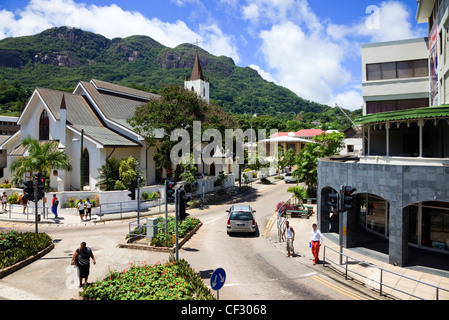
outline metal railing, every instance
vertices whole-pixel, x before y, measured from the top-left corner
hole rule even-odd
[[[100,217],[106,214],[120,214],[128,212],[132,212],[137,210],[137,201],[125,201],[127,202],[104,203],[100,204],[97,213]],[[158,198],[158,199],[153,200],[141,201],[141,212],[153,207],[159,206],[159,213],[161,213],[161,205],[166,203],[163,199]]]
[[[283,241],[282,240],[282,233],[283,225],[285,224],[286,218],[286,210],[283,210],[286,205],[289,204],[293,196],[291,196],[277,211],[277,223],[279,242]],[[283,219],[284,214],[285,216]]]
[[[385,273],[395,276],[399,277],[399,279],[405,279],[427,286],[431,287],[435,290],[436,294],[436,300],[439,300],[439,295],[441,290],[445,291],[449,293],[449,290],[418,280],[393,272],[371,264],[357,259],[349,256],[345,254],[331,248],[325,245],[323,251],[323,266],[326,266],[326,262],[329,261],[344,270],[346,281],[348,278],[348,272],[351,272],[357,275],[366,279],[371,283],[377,283],[379,286],[379,290],[381,297],[383,294],[383,288],[386,287],[418,299],[422,300],[426,300],[425,298],[421,297],[409,292],[407,292],[384,282]],[[360,273],[350,269],[348,267],[350,264],[349,259],[365,266],[372,268],[374,268],[379,271],[379,280],[375,279],[371,275],[371,277]],[[339,264],[328,257],[326,257],[326,249],[333,251],[338,254],[346,258],[344,265]],[[375,286],[369,285],[373,288]]]
[[[0,217],[3,215],[7,215],[9,219],[16,217],[21,220],[21,219],[30,220],[34,221],[35,217],[35,206],[33,202],[32,204],[25,207],[25,212],[23,212],[23,205],[13,204],[8,204],[7,206],[7,210],[2,212],[0,215]],[[45,219],[51,212],[50,208],[46,206],[44,210],[42,205],[38,206],[38,213],[42,219]]]

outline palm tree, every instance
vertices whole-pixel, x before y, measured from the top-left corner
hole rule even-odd
[[[13,183],[18,184],[22,182],[21,180],[24,175],[29,172],[33,173],[34,172],[43,174],[43,177],[49,177],[51,169],[61,169],[69,171],[72,170],[71,159],[64,153],[66,152],[58,150],[58,141],[48,141],[42,142],[30,137],[26,137],[21,144],[24,148],[27,148],[28,155],[21,157],[12,163],[11,170],[14,174]]]

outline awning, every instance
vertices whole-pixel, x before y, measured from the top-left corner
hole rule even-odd
[[[361,118],[355,120],[356,124],[378,123],[382,122],[415,119],[424,118],[444,118],[449,117],[449,105],[441,105],[441,106],[410,109],[378,113],[367,115]]]

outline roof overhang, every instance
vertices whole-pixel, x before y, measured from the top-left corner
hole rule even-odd
[[[404,110],[385,112],[378,113],[367,115],[361,118],[355,120],[355,124],[369,124],[382,123],[391,121],[412,120],[412,119],[429,118],[433,119],[438,118],[449,118],[449,105],[441,105],[441,106],[410,109]]]
[[[436,0],[417,0],[418,6],[416,17],[417,24],[418,23],[427,23],[429,18],[431,14]]]

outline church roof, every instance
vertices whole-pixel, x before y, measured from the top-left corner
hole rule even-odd
[[[190,78],[190,81],[197,80],[204,80],[204,78],[201,67],[198,54],[196,54],[196,55]]]
[[[61,91],[57,91],[43,88],[36,88],[39,94],[56,119],[60,119],[60,108],[63,97],[67,112],[67,125],[77,131],[84,130],[84,134],[99,143],[105,146],[140,146],[140,144],[106,127],[92,109],[86,99],[82,95],[76,94],[65,93]]]

